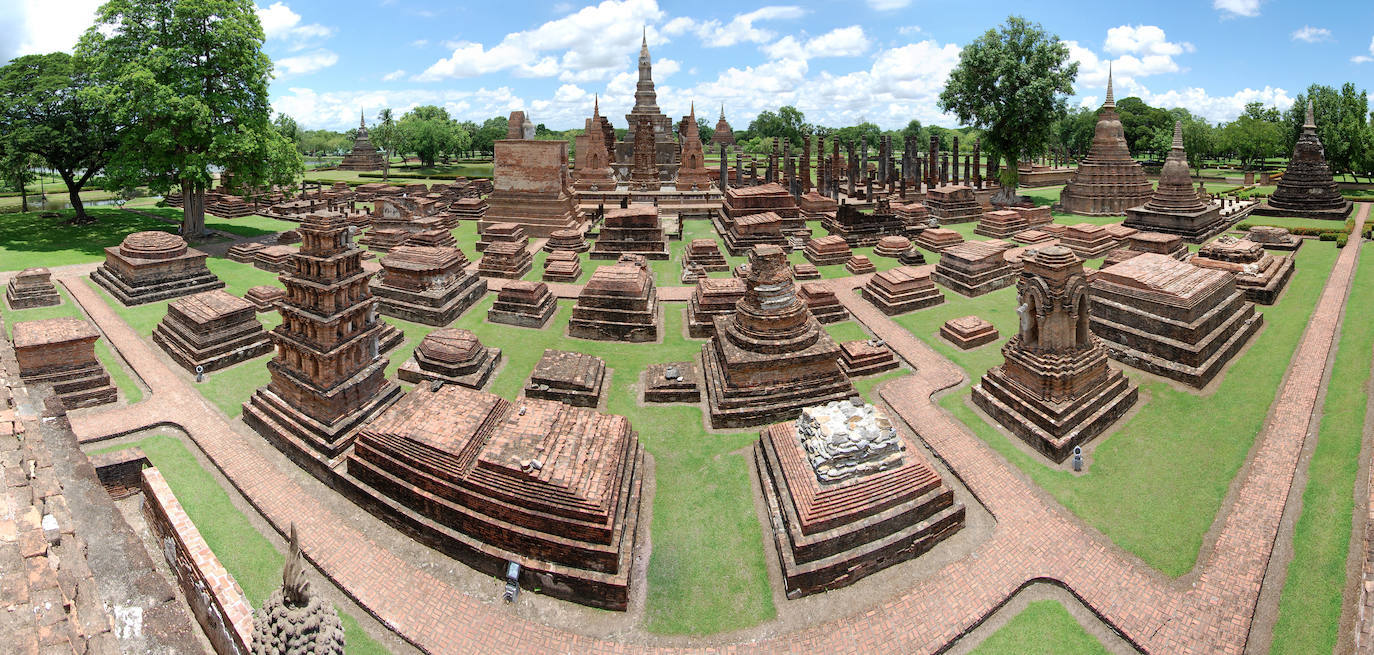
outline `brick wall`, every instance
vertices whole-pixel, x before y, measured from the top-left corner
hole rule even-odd
[[[251,606],[237,583],[219,562],[185,512],[157,468],[147,468],[140,471],[145,496],[144,511],[149,524],[163,545],[163,553],[174,573],[196,618],[219,655],[247,655],[251,641],[253,621]]]
[[[140,493],[143,489],[142,468],[152,465],[141,448],[131,447],[116,451],[89,456],[90,460],[102,485],[115,501]]]

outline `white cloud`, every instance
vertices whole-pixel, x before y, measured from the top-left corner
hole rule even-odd
[[[304,129],[330,129],[343,130],[356,126],[360,109],[371,118],[382,108],[389,107],[399,116],[419,105],[431,104],[444,107],[454,118],[480,122],[492,117],[508,115],[510,111],[527,107],[527,103],[513,93],[509,86],[494,89],[480,88],[474,91],[419,89],[391,90],[368,90],[333,92],[318,92],[310,88],[290,87],[287,93],[272,102],[274,111],[291,115]],[[537,122],[546,122],[543,117],[535,117]]]
[[[334,34],[334,28],[315,23],[301,24],[302,17],[283,2],[278,1],[267,7],[256,6],[256,10],[267,40],[284,42],[292,51],[302,50],[318,40],[326,39]]]
[[[1199,115],[1212,122],[1221,122],[1233,120],[1243,111],[1245,105],[1251,102],[1259,102],[1268,107],[1275,107],[1284,110],[1292,106],[1293,100],[1284,89],[1267,86],[1262,89],[1245,88],[1228,96],[1211,96],[1203,88],[1193,87],[1156,93],[1151,92],[1147,89],[1142,89],[1138,96],[1151,106],[1167,108],[1184,107],[1195,115]]]
[[[1188,42],[1174,43],[1168,41],[1163,29],[1153,25],[1123,25],[1109,29],[1104,45],[1104,50],[1118,54],[1135,54],[1156,55],[1172,57],[1195,50],[1194,46]]]
[[[399,69],[392,72],[385,74],[382,78],[383,81],[394,81],[405,77],[406,71],[402,69]]]
[[[1087,89],[1105,89],[1109,68],[1114,80],[1117,98],[1139,94],[1143,88],[1141,78],[1170,73],[1175,73],[1185,70],[1175,59],[1177,55],[1194,52],[1196,48],[1189,42],[1170,42],[1161,27],[1146,25],[1134,26],[1124,25],[1109,29],[1103,48],[1104,52],[1116,54],[1116,58],[1104,57],[1075,41],[1066,41],[1071,61],[1079,63],[1079,72],[1076,82],[1078,92]]]
[[[806,11],[799,6],[766,6],[750,12],[736,15],[727,24],[715,19],[698,21],[683,17],[675,18],[665,25],[664,32],[671,36],[685,33],[690,31],[696,34],[706,47],[727,47],[743,43],[765,43],[776,37],[774,32],[754,25],[755,22],[778,20],[795,20],[805,15]]]
[[[921,27],[917,25],[908,25],[906,26],[902,26],[897,29],[898,33],[903,36],[913,36],[923,31]]]
[[[1259,15],[1261,0],[1213,0],[1213,8],[1223,12],[1223,17],[1229,18],[1238,16],[1253,17]]]
[[[428,45],[429,41],[426,39],[418,39],[411,42],[410,46],[417,48],[422,48]]]
[[[1291,38],[1296,41],[1304,41],[1310,43],[1314,43],[1331,39],[1332,34],[1330,30],[1325,28],[1319,28],[1306,25],[1292,33]]]
[[[337,64],[338,58],[337,54],[328,50],[318,50],[306,54],[276,59],[274,62],[276,70],[287,75],[302,75],[312,73]]]
[[[790,34],[775,42],[760,47],[769,60],[781,60],[785,59],[804,60],[808,58],[802,43]]]
[[[509,33],[498,43],[490,47],[467,41],[445,44],[453,50],[451,57],[440,59],[414,78],[418,81],[436,81],[449,78],[462,78],[510,70],[518,77],[559,77],[565,81],[588,81],[606,79],[621,69],[637,55],[641,34],[640,27],[660,20],[664,15],[654,0],[605,0],[599,4],[588,6],[566,16],[547,22],[531,30]],[[651,44],[661,42],[658,33],[651,28],[647,34]],[[562,51],[561,57],[546,54]]]
[[[1374,62],[1374,38],[1372,38],[1369,48],[1370,55],[1358,55],[1351,58],[1351,61],[1358,64]]]
[[[911,4],[911,0],[867,0],[869,7],[877,11],[886,11],[904,8]]]
[[[0,3],[0,24],[6,27],[0,33],[0,65],[17,56],[62,51],[71,52],[79,38],[94,22],[95,13],[104,0],[65,0],[59,3],[48,0],[13,0]]]
[[[855,25],[836,29],[808,41],[806,46],[807,50],[818,56],[855,56],[863,54],[867,49],[869,40],[860,26]]]

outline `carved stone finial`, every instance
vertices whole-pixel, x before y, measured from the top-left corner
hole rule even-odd
[[[254,616],[251,652],[255,655],[343,655],[345,648],[344,631],[336,610],[330,603],[310,593],[295,523],[290,526],[289,550],[283,572],[283,586],[271,594]]]

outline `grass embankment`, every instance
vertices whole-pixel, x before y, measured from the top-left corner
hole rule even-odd
[[[211,474],[205,470],[181,441],[168,435],[152,435],[131,444],[106,448],[96,452],[104,452],[132,446],[139,446],[162,474],[212,551],[238,583],[254,608],[259,607],[280,583],[284,557],[266,538],[262,536],[236,507]],[[351,614],[341,611],[340,616],[345,630],[346,652],[350,655],[383,655],[390,652],[369,636]]]
[[[1137,413],[1113,433],[1096,441],[1090,469],[1082,476],[1048,467],[1043,459],[1024,450],[1016,439],[1000,432],[970,408],[968,384],[940,398],[939,403],[1038,484],[1085,521],[1168,576],[1179,576],[1194,568],[1203,537],[1214,520],[1228,488],[1259,431],[1339,250],[1327,244],[1309,243],[1297,253],[1296,272],[1278,305],[1257,308],[1265,315],[1265,326],[1246,351],[1232,362],[1214,393],[1204,397],[1131,372],[1142,389]],[[936,337],[939,326],[948,319],[973,313],[993,323],[1005,339],[1016,330],[1015,288],[1007,288],[970,300],[946,291],[952,302],[895,319],[964,369],[973,381],[1002,361],[999,345],[989,345],[965,353]]]
[[[1059,602],[1054,600],[1041,600],[1029,603],[1026,607],[1001,628],[988,637],[971,652],[975,655],[1086,655],[1104,654],[1108,652],[1096,638],[1086,632]]]
[[[1307,653],[1332,652],[1337,643],[1356,495],[1364,491],[1355,489],[1367,406],[1371,368],[1371,351],[1374,347],[1374,325],[1366,319],[1374,312],[1374,257],[1362,252],[1340,332],[1337,352],[1324,401],[1317,441],[1307,471],[1307,482],[1293,540],[1293,558],[1287,570],[1271,650],[1276,653]]]

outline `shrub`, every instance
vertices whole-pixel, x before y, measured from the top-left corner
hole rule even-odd
[[[1348,239],[1348,234],[1341,234],[1336,238],[1335,243],[1337,248],[1343,248],[1347,245]]]
[[[1338,233],[1334,232],[1321,232],[1319,235],[1319,241],[1336,241],[1339,235]]]

